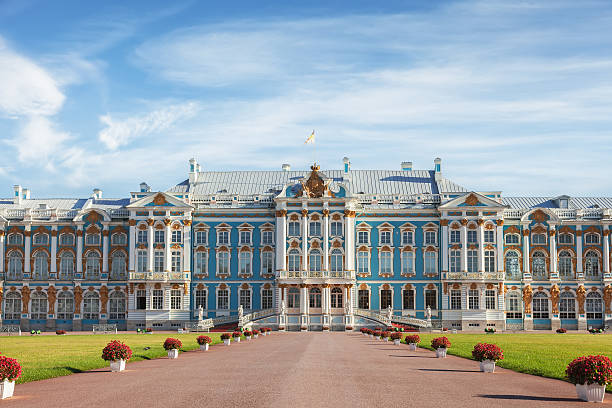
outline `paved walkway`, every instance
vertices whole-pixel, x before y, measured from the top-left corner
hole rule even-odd
[[[0,402],[5,407],[130,407],[287,407],[424,407],[541,407],[584,406],[575,396],[574,386],[564,382],[516,373],[498,368],[495,374],[479,373],[477,362],[450,356],[445,359],[436,359],[434,353],[422,349],[412,353],[404,343],[400,346],[367,338],[357,333],[279,333],[228,347],[221,345],[212,346],[208,352],[197,351],[182,353],[177,360],[161,359],[130,363],[124,373],[112,373],[105,369],[19,385],[14,398]],[[605,405],[612,405],[612,398],[608,395]]]

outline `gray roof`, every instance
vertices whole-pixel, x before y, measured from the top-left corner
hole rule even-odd
[[[39,208],[41,204],[46,204],[47,208],[58,209],[64,209],[68,210],[75,209],[81,209],[89,199],[74,199],[54,198],[52,199],[23,199],[19,205],[13,204],[13,199],[0,199],[0,208],[20,208],[24,209],[28,208],[35,209]]]
[[[391,195],[438,194],[444,192],[467,192],[465,188],[441,176],[436,183],[433,171],[423,170],[404,171],[400,170],[350,170],[350,181],[345,182],[353,193]],[[199,172],[198,181],[190,192],[196,195],[233,194],[238,195],[275,195],[287,184],[296,184],[300,178],[309,177],[310,171],[242,171],[220,172]],[[320,174],[332,179],[331,187],[334,191],[338,183],[342,182],[343,172],[339,170],[321,170]],[[169,193],[180,193],[189,191],[188,181],[184,181],[168,190]]]
[[[559,208],[555,200],[558,197],[502,197],[502,203],[508,205],[513,209],[525,209],[541,207],[546,208]],[[604,208],[612,208],[612,197],[569,197],[568,209]]]

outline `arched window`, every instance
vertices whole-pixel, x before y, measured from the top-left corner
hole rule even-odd
[[[119,246],[122,245],[126,245],[127,243],[127,235],[123,233],[116,233],[112,235],[111,240],[111,245]]]
[[[603,319],[603,304],[601,295],[597,292],[590,292],[586,298],[586,309],[587,319]]]
[[[599,234],[595,233],[588,233],[586,234],[585,235],[585,243],[588,244],[599,244]]]
[[[88,232],[86,235],[85,241],[86,245],[100,245],[100,236],[99,232],[93,233]]]
[[[533,318],[536,319],[549,319],[549,302],[546,293],[542,292],[536,292],[533,296],[532,302]]]
[[[31,319],[38,320],[43,320],[47,318],[48,303],[46,294],[41,291],[36,291],[32,293],[30,303],[31,301],[30,313],[31,311]]]
[[[321,306],[321,291],[319,288],[315,287],[310,289],[309,296],[309,306],[312,308],[320,308]]]
[[[72,320],[74,311],[74,298],[72,293],[68,291],[61,291],[57,297],[57,319],[68,320]]]
[[[41,250],[39,250],[34,256],[34,268],[33,279],[43,280],[48,279],[49,259],[47,253]]]
[[[21,315],[22,308],[21,299],[19,292],[15,291],[10,291],[5,295],[4,306],[4,319],[9,320],[19,320]]]
[[[247,251],[241,251],[239,257],[239,273],[243,275],[250,275],[251,273],[251,253]]]
[[[288,296],[287,307],[290,308],[299,308],[300,306],[300,293],[298,288],[292,287],[288,289]]]
[[[512,291],[514,292],[510,292],[506,298],[506,318],[511,319],[522,319],[522,300],[518,292]]]
[[[331,251],[330,260],[330,270],[333,272],[341,272],[343,269],[343,257],[342,253],[339,249],[335,249]]]
[[[109,319],[114,320],[124,320],[126,311],[126,298],[124,292],[120,291],[115,291],[110,295],[109,302]]]
[[[558,270],[561,278],[566,279],[571,279],[573,274],[572,261],[572,254],[568,251],[561,251],[559,254],[558,266]]]
[[[507,279],[511,280],[515,280],[520,279],[519,254],[515,251],[508,251],[506,254],[505,264],[506,274]]]
[[[73,279],[74,275],[74,257],[72,253],[68,251],[63,251],[60,256],[60,264],[59,279]]]
[[[599,257],[597,251],[588,251],[585,255],[585,266],[584,268],[587,279],[599,279]]]
[[[99,318],[100,302],[98,293],[94,291],[89,291],[84,295],[83,302],[83,319],[94,320],[100,319]]]
[[[42,233],[35,233],[33,239],[33,244],[36,245],[48,245],[48,234]]]
[[[13,250],[8,255],[8,278],[11,279],[18,280],[22,279],[23,265],[23,259],[22,255],[19,251]]]
[[[21,234],[16,233],[12,233],[8,235],[7,240],[7,245],[18,246],[23,245],[23,235]]]
[[[85,279],[99,279],[100,275],[100,258],[96,251],[89,251],[86,256],[86,264]]]
[[[334,308],[339,308],[343,307],[343,292],[341,288],[335,287],[331,289],[331,307]]]
[[[401,273],[404,275],[410,275],[414,274],[414,256],[413,252],[409,251],[404,251],[401,255]]]
[[[384,250],[380,252],[380,274],[392,274],[392,255],[391,251],[387,250]]]
[[[299,250],[295,249],[293,249],[289,251],[288,256],[288,270],[294,272],[300,271],[300,254]]]
[[[127,275],[126,272],[126,256],[124,252],[120,251],[115,251],[112,255],[111,260],[112,258],[111,271],[111,279],[125,279]]]
[[[574,296],[570,291],[565,291],[560,295],[560,299],[559,310],[561,319],[575,319],[576,317],[575,305],[576,303]]]
[[[534,279],[546,279],[546,257],[544,253],[538,251],[533,253],[532,258],[532,273]]]
[[[318,250],[313,250],[310,252],[309,259],[309,270],[312,272],[320,272],[321,270],[321,252]]]

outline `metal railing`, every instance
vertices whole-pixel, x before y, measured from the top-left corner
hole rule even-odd
[[[15,334],[20,336],[21,334],[21,330],[19,325],[3,325],[1,326],[0,327],[0,334],[15,335]]]
[[[116,334],[117,332],[117,325],[115,324],[93,324],[92,327],[93,334]]]

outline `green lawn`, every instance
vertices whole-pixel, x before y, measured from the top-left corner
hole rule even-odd
[[[169,337],[181,339],[183,346],[183,350],[192,350],[200,348],[195,339],[201,334],[207,335],[213,339],[213,344],[221,342],[220,333],[162,334],[155,334],[78,335],[52,336],[48,335],[38,336],[24,335],[20,336],[0,337],[0,354],[17,359],[22,367],[22,375],[16,382],[21,383],[66,375],[82,371],[105,367],[109,364],[101,358],[102,350],[110,340],[117,340],[124,342],[132,349],[133,355],[130,361],[137,361],[162,357],[168,353],[162,347],[165,339]]]
[[[498,362],[498,366],[520,372],[552,378],[565,379],[565,371],[567,364],[575,358],[584,355],[592,355],[601,354],[612,358],[612,335],[600,334],[596,335],[588,334],[558,334],[554,333],[538,334],[531,333],[519,334],[514,333],[504,334],[431,334],[419,333],[421,340],[420,346],[431,349],[431,338],[445,336],[451,341],[451,346],[448,350],[448,354],[470,358],[473,346],[479,342],[497,344],[504,352],[504,359]],[[612,385],[607,387],[607,391],[612,392]]]

